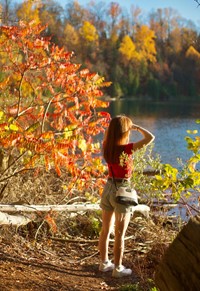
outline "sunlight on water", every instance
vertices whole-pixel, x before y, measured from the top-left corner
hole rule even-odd
[[[159,118],[153,119],[148,117],[140,118],[135,117],[135,121],[137,124],[147,128],[149,130],[155,135],[154,148],[154,152],[160,155],[162,163],[169,163],[174,166],[177,166],[177,158],[183,159],[183,162],[187,160],[191,155],[191,152],[187,150],[187,144],[185,140],[185,136],[188,135],[186,131],[188,129],[195,129],[196,127],[194,120],[190,119],[184,119],[186,120],[181,119],[169,118],[168,119],[164,118]],[[134,141],[134,137],[133,138]]]
[[[111,102],[110,106],[108,110],[112,117],[118,114],[127,114],[133,121],[133,122],[146,128],[152,132],[155,136],[154,147],[154,152],[160,155],[162,163],[169,163],[173,166],[177,167],[178,165],[177,158],[181,158],[184,163],[193,153],[187,150],[187,145],[185,138],[189,134],[185,131],[190,130],[199,129],[200,133],[200,125],[195,122],[196,119],[200,118],[200,104],[182,104],[145,102],[131,101],[119,100],[121,101]],[[137,137],[135,132],[133,132],[131,138],[133,142]]]

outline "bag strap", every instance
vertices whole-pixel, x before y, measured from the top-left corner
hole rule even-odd
[[[112,178],[116,188],[117,191],[118,189],[114,175],[114,174],[111,164],[110,167],[112,175]]]

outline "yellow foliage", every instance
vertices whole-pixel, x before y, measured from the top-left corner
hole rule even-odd
[[[3,111],[0,111],[0,121],[2,121],[3,120],[5,115]]]
[[[78,142],[78,147],[83,151],[81,152],[86,152],[87,148],[87,145],[85,140],[84,139],[80,139]]]
[[[13,131],[18,131],[18,127],[14,124],[10,124],[9,129]]]
[[[86,41],[90,43],[94,42],[98,40],[98,34],[96,29],[94,25],[93,25],[88,21],[84,21],[84,22],[81,28],[80,29],[80,33],[81,35]]]
[[[155,62],[156,60],[155,56],[156,56],[155,38],[155,34],[153,30],[151,30],[148,26],[144,25],[143,25],[137,29],[135,37],[136,47],[136,48],[141,57],[142,60],[145,61]]]
[[[65,27],[64,32],[65,37],[67,45],[67,46],[71,46],[74,47],[78,45],[79,41],[78,33],[77,32],[73,26],[68,23]]]
[[[190,46],[186,52],[186,57],[194,60],[199,62],[200,60],[200,53],[192,46]]]
[[[135,39],[134,43],[130,36],[126,35],[122,40],[121,44],[120,45],[119,51],[122,55],[125,60],[126,61],[130,61],[139,62],[143,61],[144,62],[155,62],[156,60],[155,56],[156,54],[155,42],[154,40],[155,36],[154,32],[145,25],[139,27],[135,35]]]
[[[126,60],[128,61],[132,60],[135,53],[136,47],[131,38],[129,38],[131,37],[127,35],[125,36],[124,36],[120,45],[119,51]]]
[[[39,15],[39,11],[37,6],[34,2],[30,0],[26,0],[21,4],[19,9],[16,11],[17,15],[20,20],[30,21],[34,20],[35,23],[39,23],[40,22]]]

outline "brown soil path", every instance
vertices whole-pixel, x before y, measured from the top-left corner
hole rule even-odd
[[[119,290],[119,286],[126,284],[132,284],[137,281],[135,276],[124,278],[119,280],[111,277],[111,273],[102,273],[98,271],[98,257],[97,246],[94,244],[64,243],[56,242],[50,240],[42,243],[31,242],[19,237],[15,237],[12,242],[2,239],[0,246],[0,269],[1,273],[0,280],[0,290],[4,291],[27,290],[49,291],[68,290],[72,291],[89,290]],[[129,267],[133,267],[131,263],[132,254],[128,254],[126,257],[126,262]]]

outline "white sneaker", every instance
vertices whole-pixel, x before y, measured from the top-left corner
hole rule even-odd
[[[111,261],[108,261],[104,263],[101,263],[99,267],[99,271],[104,272],[113,271],[115,266],[114,265]]]
[[[118,267],[114,269],[113,268],[112,277],[119,278],[127,276],[130,276],[132,274],[132,270],[124,267],[125,266],[122,266]]]

